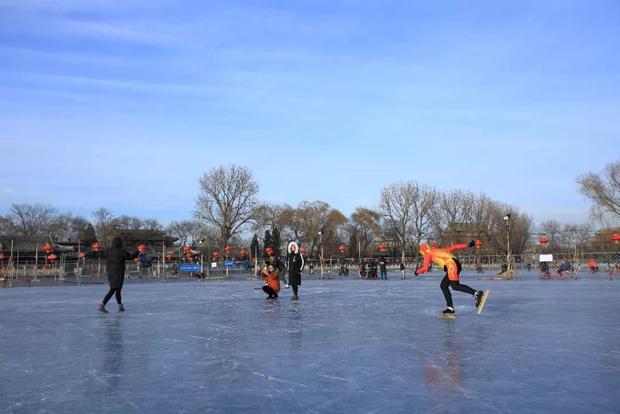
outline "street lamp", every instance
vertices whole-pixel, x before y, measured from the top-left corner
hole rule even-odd
[[[201,245],[201,273],[204,272],[203,257],[203,247],[205,240],[204,238],[199,240],[199,244]],[[211,257],[211,241],[207,236],[206,243],[207,241],[208,254],[208,258],[211,263],[212,258]],[[208,280],[210,277],[210,270],[211,264],[210,262],[207,266],[206,277]]]
[[[204,273],[203,254],[203,247],[204,239],[200,239],[199,241],[200,249],[200,269],[201,279],[204,280]]]
[[[509,276],[512,273],[510,257],[510,239],[511,219],[511,215],[512,214],[508,213],[503,218],[505,224],[507,240],[507,271]]]
[[[324,275],[323,262],[323,244],[322,240],[323,232],[321,229],[318,233],[319,238],[320,254],[320,271],[321,277],[322,279]]]

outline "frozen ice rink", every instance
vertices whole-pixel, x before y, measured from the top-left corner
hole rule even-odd
[[[567,281],[542,281],[533,276],[514,281],[481,280],[465,271],[461,281],[477,289],[492,289],[483,315],[476,315],[472,296],[454,292],[457,320],[442,320],[437,314],[445,305],[437,275],[402,281],[392,273],[388,281],[355,279],[303,280],[299,302],[290,302],[291,291],[284,288],[278,301],[266,301],[259,281],[236,281],[128,283],[123,291],[127,312],[118,314],[113,298],[109,305],[110,314],[97,313],[97,304],[106,291],[106,285],[91,285],[0,289],[0,413],[206,413],[210,412],[321,413],[620,413],[620,281],[609,282],[606,275]]]

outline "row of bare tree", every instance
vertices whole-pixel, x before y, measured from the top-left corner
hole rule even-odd
[[[474,237],[481,239],[486,251],[506,251],[507,224],[503,217],[510,213],[510,235],[514,252],[521,252],[526,246],[532,226],[531,218],[514,207],[495,201],[483,194],[475,194],[465,191],[441,192],[431,187],[412,181],[395,183],[382,189],[377,209],[359,207],[348,217],[324,201],[304,201],[295,206],[284,203],[278,204],[261,203],[258,198],[259,187],[249,169],[236,166],[216,168],[205,174],[200,180],[200,192],[194,214],[194,221],[172,222],[169,229],[182,240],[210,237],[212,245],[222,249],[225,245],[244,243],[241,239],[250,232],[260,236],[267,230],[277,229],[284,241],[296,241],[306,248],[311,256],[317,254],[321,247],[325,255],[338,255],[341,243],[346,245],[349,256],[366,256],[377,252],[376,243],[383,242],[392,255],[413,254],[422,241],[434,240],[443,243],[459,242]]]
[[[41,204],[13,204],[8,214],[0,217],[0,235],[11,235],[37,239],[48,238],[52,241],[76,242],[79,240],[85,243],[97,241],[109,243],[114,231],[121,230],[163,230],[163,226],[155,219],[142,219],[138,217],[125,215],[115,216],[107,208],[100,208],[92,213],[93,221],[89,220],[83,216],[75,215],[70,212],[60,212],[52,206]]]
[[[200,240],[206,241],[210,249],[222,251],[225,245],[249,247],[252,234],[259,236],[266,232],[276,230],[284,244],[289,241],[297,241],[313,256],[323,249],[325,255],[339,255],[338,247],[344,243],[347,247],[347,256],[367,256],[377,252],[377,243],[383,242],[391,255],[413,254],[422,241],[436,241],[444,245],[473,238],[482,240],[484,253],[504,253],[509,236],[512,253],[522,253],[529,247],[532,231],[532,218],[513,206],[490,199],[487,195],[458,190],[442,192],[430,186],[412,181],[394,183],[382,188],[377,208],[359,207],[348,217],[324,201],[304,201],[295,206],[284,203],[276,204],[262,203],[259,199],[259,186],[250,169],[232,165],[214,168],[202,175],[194,214],[191,220],[173,221],[165,228],[156,220],[123,215],[115,216],[107,208],[100,208],[92,213],[92,220],[40,204],[13,204],[7,216],[0,215],[0,234],[11,234],[29,237],[51,237],[57,240],[97,240],[107,242],[116,230],[138,230],[165,231],[183,243],[194,243]],[[588,173],[578,178],[579,190],[593,201],[593,213],[598,218],[613,222],[620,218],[620,161],[607,165],[602,174]],[[592,226],[586,225],[564,224],[552,220],[542,223],[540,232],[549,235],[551,248],[564,249],[586,243],[592,235]],[[278,250],[285,246],[273,246]]]

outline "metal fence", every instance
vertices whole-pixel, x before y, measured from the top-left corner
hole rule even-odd
[[[80,278],[105,279],[106,273],[105,260],[96,258],[77,259],[61,256],[58,261],[48,263],[45,259],[22,256],[13,260],[3,260],[0,264],[0,286],[10,285],[14,282],[26,282],[34,280],[80,280]],[[163,263],[155,258],[150,266],[145,266],[136,261],[127,262],[126,273],[127,278],[143,278],[162,279],[200,277],[206,279],[233,278],[257,278],[255,264],[261,265],[263,260],[234,261],[231,266],[225,266],[224,260],[202,263],[200,272],[183,272],[179,270],[180,260]],[[573,272],[590,271],[588,261],[592,260],[596,263],[599,272],[620,273],[620,252],[580,252],[576,255],[569,253],[553,253],[553,261],[546,264],[550,273],[556,271],[564,261],[569,261]],[[305,274],[323,275],[342,274],[359,275],[361,266],[371,266],[378,263],[378,256],[359,259],[336,257],[325,258],[322,262],[315,258],[305,258],[306,266],[304,270]],[[494,271],[500,273],[507,267],[507,255],[488,255],[472,254],[458,256],[464,270],[483,272]],[[510,255],[510,268],[513,272],[505,275],[507,279],[518,275],[520,271],[529,271],[542,268],[539,254]],[[406,257],[404,262],[407,272],[411,273],[415,268],[421,265],[421,256]],[[397,273],[400,269],[401,258],[386,257],[388,271]]]

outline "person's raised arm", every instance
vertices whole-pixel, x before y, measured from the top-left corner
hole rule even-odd
[[[139,257],[140,251],[136,250],[134,253],[130,253],[124,250],[123,251],[123,255],[125,260],[133,260],[138,257]]]
[[[448,252],[452,252],[458,250],[465,249],[469,247],[473,247],[475,246],[475,242],[476,241],[472,240],[467,244],[456,244],[446,248],[444,249]]]

